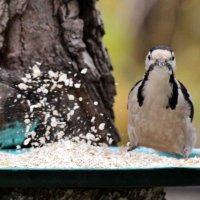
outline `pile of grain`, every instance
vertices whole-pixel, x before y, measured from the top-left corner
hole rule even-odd
[[[0,168],[12,167],[27,168],[137,168],[141,168],[169,166],[191,166],[200,167],[200,158],[196,157],[187,159],[176,159],[176,158],[160,156],[155,154],[149,154],[137,152],[138,151],[127,152],[127,147],[122,147],[118,150],[113,150],[106,146],[96,147],[91,145],[84,142],[80,142],[76,143],[68,140],[64,140],[59,142],[47,145],[40,148],[32,149],[31,151],[15,155],[8,153],[0,153]]]

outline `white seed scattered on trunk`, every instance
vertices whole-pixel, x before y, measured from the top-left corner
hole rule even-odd
[[[45,137],[40,137],[39,140],[40,144],[45,144],[46,142],[46,141]]]
[[[75,99],[74,95],[69,94],[68,97],[69,100],[75,100]]]
[[[84,99],[81,97],[79,97],[79,101],[82,101]]]
[[[94,125],[93,127],[92,125],[91,130],[95,133],[97,133],[97,130]]]
[[[87,68],[85,68],[81,70],[81,74],[86,74],[87,72]]]
[[[97,100],[96,102],[95,100],[94,105],[97,106],[98,104]]]
[[[31,138],[27,138],[24,142],[24,144],[25,146],[29,144],[31,140]]]
[[[57,134],[57,138],[60,139],[64,136],[65,133],[63,131],[59,131]]]
[[[36,61],[36,63],[39,67],[41,64],[41,62]]]
[[[93,134],[89,133],[87,133],[86,136],[87,140],[95,141],[95,136]]]
[[[94,123],[95,119],[94,115],[91,120],[92,123]]]
[[[31,122],[30,119],[26,119],[24,120],[25,124],[29,124]]]
[[[56,127],[58,123],[56,118],[54,117],[52,117],[51,120],[51,125],[52,127]]]
[[[56,116],[59,116],[59,114],[57,110],[53,110],[53,113],[52,114]]]
[[[105,123],[101,123],[99,126],[99,130],[104,130],[105,126]]]
[[[49,78],[53,78],[57,79],[58,77],[58,72],[54,72],[51,70],[48,71]]]
[[[25,84],[23,83],[19,83],[21,84],[18,84],[18,88],[22,90],[27,90],[28,88],[29,87]]]
[[[80,88],[81,86],[81,84],[79,83],[77,83],[75,84],[74,85],[75,88]]]
[[[58,83],[59,82],[64,82],[64,84],[66,80],[68,80],[67,76],[68,75],[63,73],[59,75]]]
[[[36,78],[40,76],[41,76],[42,73],[37,64],[32,67],[33,73],[33,77]]]

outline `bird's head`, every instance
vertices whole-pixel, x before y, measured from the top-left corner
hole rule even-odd
[[[154,66],[158,67],[167,68],[170,70],[174,71],[175,69],[175,65],[176,65],[175,61],[175,57],[174,53],[172,49],[166,46],[158,46],[151,48],[146,57],[145,64],[145,69],[147,70],[151,67],[149,66]]]

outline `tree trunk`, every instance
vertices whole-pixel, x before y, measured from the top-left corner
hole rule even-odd
[[[30,136],[31,141],[25,142],[35,146],[60,139],[56,133],[63,131],[65,136],[76,138],[76,136],[80,136],[88,140],[88,132],[100,137],[91,142],[117,144],[119,137],[118,133],[113,123],[114,117],[112,106],[114,101],[114,96],[116,93],[114,79],[111,73],[112,67],[108,54],[102,43],[102,37],[104,33],[103,25],[99,13],[95,7],[96,0],[34,0],[0,0],[0,90],[2,98],[0,100],[1,119],[0,120],[0,131],[4,129],[5,125],[17,121],[28,124],[36,122],[36,137]],[[103,190],[105,189],[88,190],[78,189],[73,190],[63,189],[6,189],[0,190],[0,199],[106,199],[164,199],[164,192],[158,188],[149,189],[143,189]],[[60,122],[64,123],[64,127],[58,126]],[[57,115],[63,120],[58,122]],[[54,116],[54,122],[51,116],[53,112]],[[53,82],[56,86],[52,90]],[[56,78],[62,80],[56,82]],[[57,122],[56,126],[52,123]]]
[[[19,189],[10,189],[4,190],[4,192],[0,191],[0,196],[1,200],[8,200],[6,199],[15,200],[47,200],[45,199],[52,200],[69,200],[67,199],[74,200],[161,200],[165,199],[165,194],[161,188],[157,188],[151,189],[153,188],[133,189],[87,189],[89,190],[81,189],[43,189],[21,189],[17,188]]]
[[[6,114],[0,123],[0,129],[6,123],[18,120],[25,121],[28,115],[28,122],[37,120],[36,137],[30,137],[32,145],[38,146],[40,142],[46,143],[60,139],[60,135],[56,135],[56,132],[64,131],[64,135],[71,138],[81,134],[82,138],[88,139],[86,134],[90,133],[99,136],[96,143],[106,143],[116,145],[119,140],[119,135],[113,123],[114,117],[112,108],[116,92],[114,83],[114,79],[111,73],[112,67],[108,54],[102,43],[102,37],[104,33],[103,25],[99,13],[95,8],[95,2],[91,0],[84,1],[70,0],[66,1],[52,0],[38,0],[34,1],[28,0],[2,0],[0,6],[0,15],[1,19],[0,30],[0,50],[1,54],[0,63],[0,82],[5,85],[0,87],[10,86],[10,90],[13,95],[7,107],[2,108]],[[47,86],[44,80],[50,81],[49,71],[64,73],[72,83],[64,87],[55,89],[51,92],[50,87],[53,85]],[[32,73],[30,69],[31,66],[40,67],[42,75],[34,78],[30,81],[25,83],[27,88],[19,87],[26,77]],[[54,110],[58,111],[60,123],[65,123],[65,128],[51,125],[52,121],[51,112]],[[41,107],[41,96],[46,104]],[[23,96],[16,102],[18,93]],[[10,108],[10,104],[15,104],[15,108]],[[48,136],[43,137],[47,131],[48,126]],[[42,92],[34,92],[41,88]],[[17,109],[19,114],[13,114]],[[23,100],[24,108],[20,105]],[[51,114],[48,118],[46,113]],[[34,108],[30,112],[30,107]],[[46,87],[47,91],[43,92]]]

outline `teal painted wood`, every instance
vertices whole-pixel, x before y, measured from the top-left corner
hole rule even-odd
[[[183,159],[183,156],[175,154],[172,154],[160,151],[155,150],[150,148],[143,147],[139,147],[135,149],[134,148],[134,152],[142,153],[151,154],[156,154],[162,156],[175,158],[179,159]],[[193,149],[192,153],[189,156],[189,158],[195,157],[199,157],[200,155],[200,149],[196,149],[198,148],[194,149]],[[117,150],[120,148],[118,147],[112,147],[113,150]]]
[[[12,146],[22,145],[25,139],[28,135],[26,135],[26,133],[34,131],[37,125],[37,122],[34,122],[29,126],[24,123],[17,121],[16,122],[10,123],[5,126],[4,129],[0,130],[0,148],[8,148]]]

